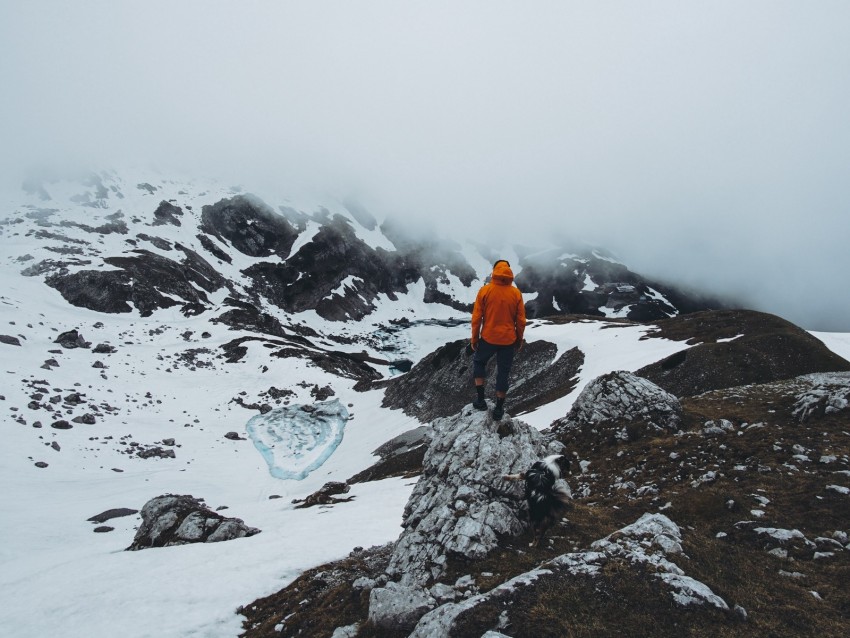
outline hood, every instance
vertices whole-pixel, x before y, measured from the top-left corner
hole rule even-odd
[[[514,277],[512,270],[506,263],[500,262],[493,269],[491,281],[496,284],[503,285],[511,285],[513,281]]]

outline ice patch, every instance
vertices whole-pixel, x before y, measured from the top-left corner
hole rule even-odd
[[[250,419],[246,425],[248,434],[269,466],[271,475],[280,479],[302,480],[319,467],[330,457],[342,441],[348,412],[338,399],[330,401],[304,405],[279,408]]]

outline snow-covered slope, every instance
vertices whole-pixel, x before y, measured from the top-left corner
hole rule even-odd
[[[415,362],[442,344],[468,335],[467,316],[460,305],[470,302],[481,280],[461,280],[462,263],[446,258],[430,278],[415,269],[386,288],[339,268],[327,282],[329,304],[288,312],[286,298],[274,300],[244,273],[259,264],[283,265],[316,249],[315,239],[328,215],[289,210],[290,226],[298,231],[288,249],[256,257],[234,248],[234,242],[202,233],[204,207],[234,196],[233,190],[207,183],[172,183],[150,174],[127,179],[111,173],[94,177],[84,187],[66,181],[32,186],[28,195],[7,198],[0,219],[0,336],[3,446],[0,450],[0,600],[0,625],[13,635],[148,636],[236,636],[240,630],[239,605],[277,590],[309,567],[346,555],[352,548],[394,541],[413,480],[391,479],[352,486],[353,502],[327,509],[294,509],[290,501],[310,494],[327,481],[343,481],[374,463],[378,445],[421,424],[399,411],[381,408],[382,390],[356,390],[363,361],[373,377],[397,374],[389,363],[403,358]],[[577,346],[586,356],[574,392],[523,417],[539,429],[565,414],[586,382],[610,370],[635,370],[688,346],[659,338],[640,341],[648,328],[637,325],[610,327],[595,321],[563,324],[532,322],[525,338],[553,341],[561,352]],[[108,520],[109,531],[97,534],[88,518],[113,508],[139,509],[148,499],[166,493],[191,494],[263,531],[258,535],[229,542],[126,552],[139,518],[130,516]],[[329,454],[300,480],[275,478],[262,454],[247,437],[252,405],[291,409],[316,402],[327,390],[349,416],[332,438]],[[127,288],[111,299],[98,284],[83,290],[93,304],[134,298],[144,283],[149,304],[142,313],[136,303],[119,313],[72,305],[45,278],[66,278],[82,271],[130,272],[113,258],[142,256],[135,274],[120,280]],[[341,206],[325,208],[341,216],[337,226],[382,256],[395,246],[379,229]],[[262,321],[221,320],[238,303],[249,305]],[[66,348],[55,342],[59,335],[74,329],[91,347]],[[351,313],[369,312],[341,322],[331,309],[347,300]],[[174,269],[154,270],[150,254],[172,262]],[[479,254],[464,261],[471,271],[489,263]],[[583,270],[577,275],[584,286],[604,284]],[[533,260],[516,269],[532,283]],[[181,214],[154,211],[171,200]],[[287,465],[286,450],[275,456],[277,466]],[[207,273],[191,255],[198,255],[212,270]],[[231,260],[218,258],[209,245]]]

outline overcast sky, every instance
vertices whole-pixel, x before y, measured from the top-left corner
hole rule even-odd
[[[0,1],[0,151],[5,178],[47,158],[102,168],[149,163],[258,187],[325,189],[339,197],[355,196],[378,212],[434,221],[449,235],[491,234],[506,239],[544,237],[558,231],[611,249],[634,271],[737,296],[748,306],[774,312],[808,328],[850,331],[850,11],[850,1],[568,2],[233,1]]]

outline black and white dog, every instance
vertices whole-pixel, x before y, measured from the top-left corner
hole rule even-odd
[[[502,476],[507,481],[525,481],[525,496],[528,504],[529,516],[535,537],[530,546],[537,547],[548,529],[557,522],[568,508],[572,496],[569,486],[560,477],[569,470],[570,462],[564,455],[556,454],[535,462],[528,470],[522,473]]]

